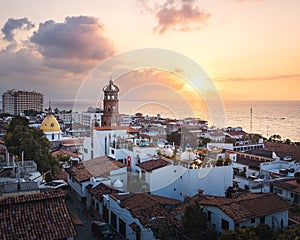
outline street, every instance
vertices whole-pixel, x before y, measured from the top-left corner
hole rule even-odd
[[[68,196],[66,202],[68,208],[72,216],[76,223],[75,227],[78,235],[74,238],[77,240],[85,240],[89,239],[94,240],[98,239],[91,231],[91,223],[93,219],[85,213],[85,207],[79,200],[68,193]]]
[[[67,193],[66,203],[74,222],[76,223],[75,226],[78,235],[75,238],[75,240],[99,240],[99,238],[95,236],[91,230],[91,224],[93,220],[97,220],[91,217],[86,210],[86,208],[83,203],[82,203],[70,192]],[[115,239],[123,239],[117,234],[116,234]]]

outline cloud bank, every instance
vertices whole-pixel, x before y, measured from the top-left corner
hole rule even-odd
[[[28,18],[15,19],[9,18],[2,29],[4,35],[3,39],[10,41],[8,45],[0,51],[0,85],[6,87],[0,90],[5,91],[12,88],[28,90],[36,90],[44,93],[46,99],[51,96],[51,98],[72,98],[76,93],[81,83],[90,70],[100,62],[115,54],[115,49],[110,40],[105,34],[105,28],[98,18],[86,16],[73,16],[71,17],[66,17],[64,23],[56,22],[52,20],[48,20],[40,24],[34,33],[30,33],[29,40],[17,43],[15,40],[15,31],[18,29],[29,30],[35,26]]]
[[[79,16],[77,17],[67,17],[64,23],[57,23],[52,20],[50,20],[40,24],[38,30],[31,38],[31,42],[35,43],[39,48],[40,53],[45,57],[58,58],[67,58],[90,59],[104,59],[114,54],[114,49],[109,40],[104,35],[104,27],[97,18],[84,16]]]

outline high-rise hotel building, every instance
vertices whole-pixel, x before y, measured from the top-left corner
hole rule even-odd
[[[12,89],[5,92],[2,96],[2,107],[3,113],[8,113],[14,115],[20,114],[26,110],[34,110],[40,113],[43,109],[43,95],[44,94],[33,91],[24,91]]]

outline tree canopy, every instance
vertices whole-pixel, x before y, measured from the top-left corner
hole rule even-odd
[[[198,201],[196,201],[186,206],[183,217],[182,222],[183,220],[183,231],[184,235],[190,239],[194,239],[203,240],[217,239],[217,233],[213,230],[208,228],[208,221],[206,212],[205,212]]]
[[[8,126],[7,125],[6,133],[4,137],[4,141],[9,151],[17,156],[16,160],[21,160],[22,152],[24,152],[24,160],[32,160],[36,162],[39,171],[43,173],[47,171],[52,170],[52,176],[59,171],[59,164],[57,160],[51,156],[50,151],[50,144],[48,140],[44,134],[41,130],[29,127],[29,119],[19,116],[15,116],[12,120]]]

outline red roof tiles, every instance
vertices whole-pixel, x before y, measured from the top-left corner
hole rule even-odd
[[[274,151],[278,157],[279,156],[282,160],[285,156],[291,156],[293,160],[300,162],[300,146],[298,145],[287,144],[275,142],[265,141],[264,143],[265,149],[268,149]]]
[[[95,127],[94,129],[99,131],[103,131],[118,130],[127,130],[128,133],[138,133],[139,131],[132,128],[128,126],[103,126],[99,127]]]
[[[70,168],[65,171],[70,175],[79,183],[87,181],[89,181],[89,180],[93,175],[87,170],[83,164],[83,162],[81,162],[76,165]]]
[[[279,188],[288,190],[294,192],[298,192],[296,193],[300,194],[300,183],[295,179],[291,180],[285,181],[275,181],[270,184],[272,185]]]
[[[67,155],[77,158],[79,158],[79,155],[70,151],[69,151],[65,149],[58,149],[51,152],[52,157],[53,156],[56,157],[60,155]]]
[[[48,192],[44,192],[25,195],[19,195],[14,197],[4,198],[0,198],[0,238],[8,240],[13,239],[61,239],[69,237],[75,237],[77,234],[68,211],[65,201],[65,193],[61,191],[52,191]]]
[[[235,198],[230,198],[211,196],[204,196],[200,197],[200,203],[203,205],[220,207],[219,208],[230,217],[237,223],[246,221],[252,218],[262,217],[271,214],[290,209],[290,205],[284,200],[276,194],[270,193],[250,193],[248,194],[243,194]]]
[[[117,193],[121,192],[119,190],[112,188],[102,183],[101,183],[94,187],[92,186],[94,185],[89,185],[86,187],[87,191],[91,194],[91,196],[98,200],[102,200],[103,199],[103,195],[108,194]]]
[[[150,172],[154,170],[159,168],[164,167],[171,164],[172,163],[168,161],[163,159],[159,159],[155,160],[151,160],[141,163],[136,164],[136,166],[140,166],[139,167],[147,172]]]
[[[145,226],[157,227],[158,221],[161,216],[168,220],[170,224],[174,224],[178,221],[174,217],[180,212],[182,212],[183,207],[183,203],[180,201],[175,199],[144,193],[130,193],[128,194],[110,194],[111,198],[121,201],[120,206],[130,211],[133,216],[138,219]],[[155,218],[155,222],[150,220]]]
[[[88,160],[81,162],[74,166],[66,170],[70,175],[74,177],[75,180],[79,183],[87,181],[92,177],[103,177],[108,176],[110,175],[110,171],[116,170],[120,168],[125,167],[125,165],[115,160],[113,160],[105,156],[100,157]]]
[[[84,139],[82,138],[64,138],[62,141],[63,146],[79,146],[83,145],[83,143]]]

